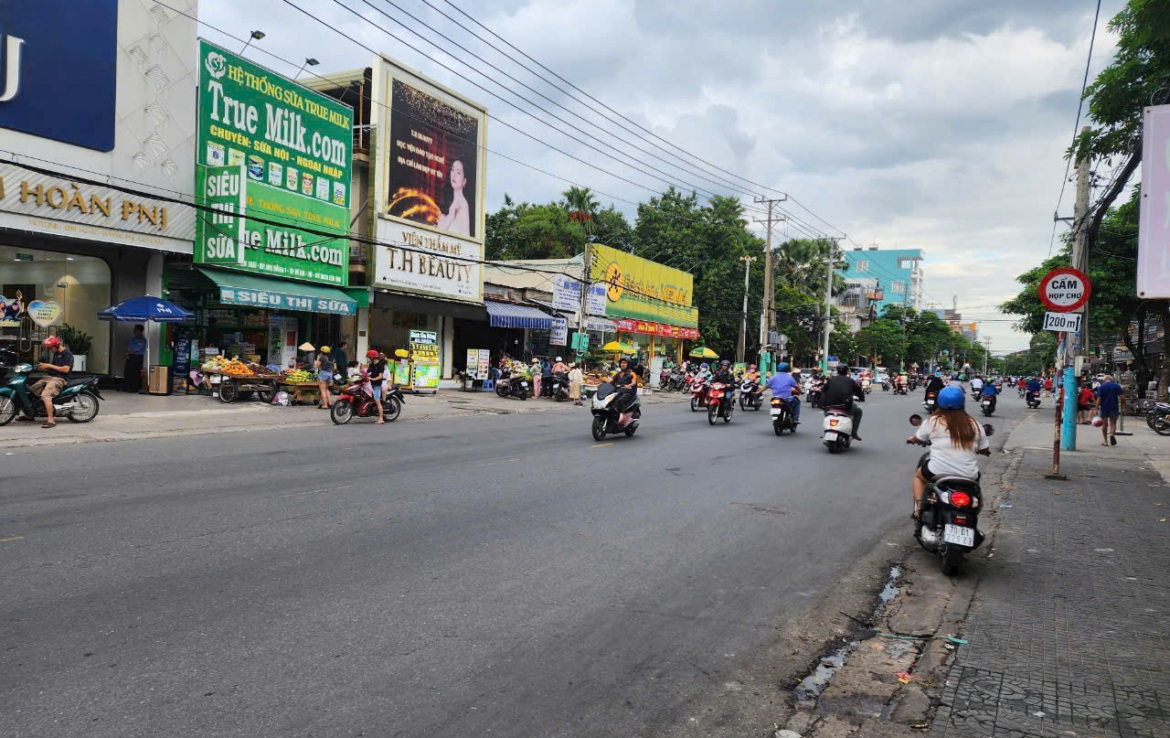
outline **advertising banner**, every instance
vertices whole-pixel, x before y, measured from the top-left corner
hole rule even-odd
[[[1137,278],[1137,294],[1144,299],[1170,299],[1170,104],[1145,108],[1143,114],[1143,146],[1141,196],[1139,223]]]
[[[683,327],[698,328],[698,310],[691,306],[693,291],[693,275],[606,246],[593,245],[589,276],[592,282],[604,282],[606,293],[606,315],[616,318],[631,318]]]
[[[487,109],[385,57],[375,68],[373,87],[375,115],[380,117],[374,167],[375,200],[378,204],[377,239],[390,245],[375,248],[375,285],[394,289],[471,302],[482,302],[482,277],[479,262],[483,258],[485,137]]]
[[[414,368],[413,386],[418,389],[438,389],[441,372],[441,360],[437,332],[412,330],[410,334],[410,344],[411,358]]]
[[[617,331],[691,340],[699,338],[698,328],[687,328],[638,320],[624,319],[617,319],[613,321],[614,327]]]
[[[271,224],[283,222],[311,223],[314,229],[344,234],[348,227],[347,211],[343,208],[251,181],[242,166],[228,167],[201,167],[197,167],[197,200],[224,214],[199,213],[195,229],[194,262],[285,278],[343,286],[348,282],[348,245],[344,236],[332,239],[298,229]],[[272,222],[236,217],[240,213]]]
[[[549,345],[562,346],[566,345],[568,337],[568,321],[563,318],[555,318],[551,319]]]
[[[559,311],[574,312],[580,309],[581,302],[582,284],[578,281],[562,274],[553,277],[553,308]]]

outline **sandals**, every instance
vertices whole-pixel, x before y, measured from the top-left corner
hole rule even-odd
[[[56,427],[57,423],[55,422],[49,423],[51,422],[46,422],[42,424],[41,428],[46,429],[52,428]]]

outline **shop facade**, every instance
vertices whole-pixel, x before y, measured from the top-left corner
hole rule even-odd
[[[168,255],[191,255],[195,218],[192,207],[171,201],[193,195],[194,101],[183,81],[194,79],[197,23],[150,1],[124,0],[81,4],[19,4],[9,11],[4,33],[24,40],[19,83],[0,109],[3,148],[16,154],[0,164],[0,347],[15,351],[25,361],[38,357],[40,341],[50,334],[66,336],[77,358],[76,369],[113,377],[121,376],[132,325],[98,321],[97,312],[121,300],[148,294],[164,296],[164,262]],[[152,355],[157,356],[161,341],[157,326],[147,326]],[[52,70],[70,68],[68,78],[55,76]],[[154,83],[160,77],[173,83],[164,88]]]

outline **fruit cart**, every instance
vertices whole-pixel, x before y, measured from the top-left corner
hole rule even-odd
[[[213,372],[219,375],[220,381],[218,385],[220,400],[225,403],[232,403],[242,399],[247,400],[255,396],[262,401],[270,402],[277,390],[278,376],[274,375],[251,374],[247,375]]]
[[[320,392],[317,382],[316,375],[306,370],[294,370],[283,372],[279,379],[279,390],[287,392],[291,404],[302,404],[310,401],[320,404]]]

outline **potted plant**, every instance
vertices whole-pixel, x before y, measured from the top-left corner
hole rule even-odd
[[[74,371],[86,371],[87,355],[91,347],[93,337],[89,334],[68,324],[62,324],[58,330],[57,335],[74,355]]]

